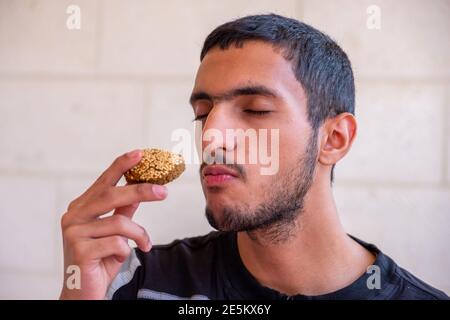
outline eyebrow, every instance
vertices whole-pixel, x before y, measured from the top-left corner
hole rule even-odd
[[[193,105],[196,101],[200,100],[217,101],[224,101],[231,100],[239,96],[250,95],[258,95],[272,98],[276,98],[277,96],[276,92],[263,85],[250,85],[252,86],[247,86],[235,88],[228,91],[220,95],[211,95],[204,91],[193,92],[189,100],[190,104]]]

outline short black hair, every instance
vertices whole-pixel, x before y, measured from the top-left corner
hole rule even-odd
[[[305,90],[307,97],[308,119],[316,136],[318,129],[325,120],[344,112],[354,113],[355,103],[355,94],[354,79],[351,64],[345,52],[328,36],[316,29],[300,21],[274,14],[265,14],[246,16],[223,24],[216,28],[207,36],[201,51],[200,60],[202,61],[208,51],[217,46],[224,51],[232,45],[239,48],[247,41],[258,40],[272,44],[277,49],[281,49],[283,55],[287,60],[292,62],[295,76]],[[334,172],[334,164],[331,171],[331,182],[333,182]]]

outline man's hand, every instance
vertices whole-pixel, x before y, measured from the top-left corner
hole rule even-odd
[[[64,271],[71,265],[79,266],[81,273],[81,289],[69,289],[66,285],[66,273],[60,299],[103,299],[109,286],[118,273],[122,264],[127,258],[131,252],[127,239],[133,240],[141,250],[146,252],[150,251],[152,245],[148,234],[145,229],[131,220],[140,202],[163,200],[167,194],[167,190],[164,186],[154,185],[146,183],[122,186],[116,186],[123,174],[141,160],[142,153],[139,149],[118,157],[112,164],[95,182],[86,192],[70,203],[66,213],[62,216],[61,225],[63,235],[64,255]],[[115,210],[112,216],[101,218],[105,213]]]

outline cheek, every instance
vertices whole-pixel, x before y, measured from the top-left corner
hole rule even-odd
[[[247,179],[246,183],[241,185],[234,190],[236,198],[252,207],[258,204],[270,194],[272,186],[274,182],[274,176],[261,175],[258,169],[251,172],[247,172]]]
[[[284,134],[280,134],[279,151],[279,176],[289,174],[296,168],[300,165],[299,162],[300,158],[305,154],[309,141],[309,132],[305,132],[303,133],[299,131],[295,132],[286,132],[285,130]]]
[[[286,165],[298,152],[301,146],[300,137],[299,139],[299,134],[295,134],[294,132],[290,132],[286,130],[280,130],[280,135],[278,145],[278,149],[279,161],[280,169],[283,169]]]
[[[246,179],[245,183],[240,186],[245,189],[240,190],[236,190],[239,195],[240,196],[244,197],[251,194],[253,196],[258,200],[262,195],[266,194],[269,189],[269,191],[274,184],[281,176],[284,173],[280,170],[274,174],[268,175],[261,174],[261,165],[245,165],[246,175]]]

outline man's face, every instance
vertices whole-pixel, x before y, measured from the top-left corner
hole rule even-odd
[[[214,150],[212,155],[217,157],[222,152],[224,156],[232,156],[236,162],[239,145],[245,143],[245,163],[226,165],[210,165],[202,164],[200,171],[201,181],[206,200],[206,214],[209,221],[215,229],[240,231],[251,230],[292,221],[300,211],[304,197],[311,184],[316,160],[317,149],[310,125],[307,119],[307,99],[304,91],[294,74],[292,64],[288,61],[269,44],[258,41],[245,42],[242,48],[231,47],[225,50],[214,48],[207,53],[199,67],[191,100],[194,112],[202,126],[202,149]],[[262,168],[268,166],[262,164],[259,157],[257,163],[249,163],[249,153],[261,147],[259,141],[265,132],[267,150],[257,150],[257,154],[275,154],[278,159],[271,159],[278,162],[277,171],[270,174],[262,174]],[[257,134],[257,143],[252,145],[248,139],[226,139],[226,129],[253,129]],[[205,139],[205,133],[211,129],[221,133],[225,141],[218,139]],[[279,140],[274,142],[273,130],[278,130]],[[269,150],[274,147],[278,150]]]

